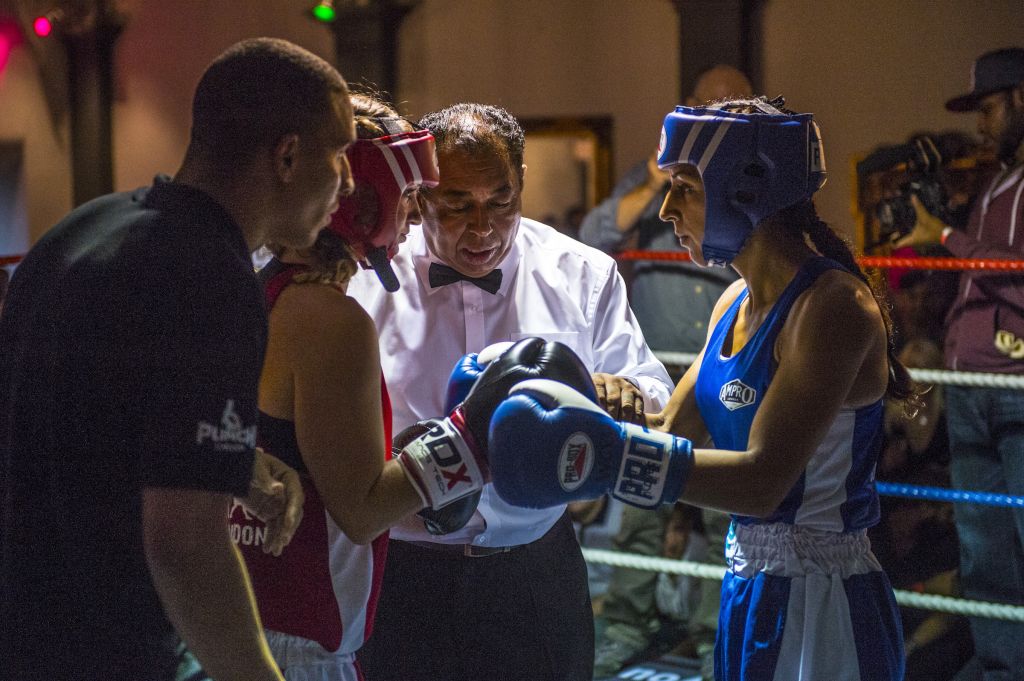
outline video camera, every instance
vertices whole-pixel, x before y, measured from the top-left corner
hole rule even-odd
[[[909,233],[916,222],[916,214],[910,198],[915,194],[929,213],[948,223],[946,194],[941,182],[940,173],[944,159],[931,137],[921,136],[908,144],[881,147],[857,164],[856,170],[859,181],[872,173],[902,171],[906,173],[906,180],[900,187],[897,195],[881,199],[876,206],[875,213],[878,223],[878,245],[891,242]]]

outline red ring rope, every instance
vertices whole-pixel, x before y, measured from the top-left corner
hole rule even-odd
[[[948,258],[922,257],[913,258],[876,256],[863,256],[856,259],[861,266],[875,268],[900,268],[942,270],[977,270],[1024,271],[1024,261],[1016,260]],[[656,251],[626,250],[615,255],[619,260],[687,261],[690,260],[689,253],[680,251]]]
[[[1013,260],[920,257],[914,258],[879,256],[863,256],[856,259],[861,266],[872,268],[899,268],[941,270],[985,270],[1008,271],[1024,271],[1024,261]],[[617,260],[690,261],[689,253],[680,251],[657,251],[627,250],[616,254]],[[23,255],[0,255],[0,266],[14,264],[22,260]]]

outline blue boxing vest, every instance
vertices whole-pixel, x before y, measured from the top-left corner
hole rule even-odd
[[[742,525],[780,523],[836,532],[850,532],[873,526],[879,520],[879,505],[874,483],[875,465],[881,450],[883,407],[881,399],[857,410],[842,410],[797,482],[774,512],[765,519],[734,515],[733,521]],[[751,425],[757,410],[770,385],[775,368],[773,353],[776,340],[795,300],[825,272],[834,269],[845,270],[838,262],[815,256],[806,261],[772,307],[762,325],[734,356],[722,356],[722,346],[748,293],[745,288],[718,322],[707,345],[696,385],[696,396],[699,410],[717,449],[746,451]]]

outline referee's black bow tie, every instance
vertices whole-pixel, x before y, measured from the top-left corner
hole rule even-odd
[[[428,272],[429,285],[433,288],[444,286],[462,280],[467,281],[492,294],[496,293],[500,287],[503,272],[498,268],[481,277],[469,277],[448,266],[435,262],[430,264]]]

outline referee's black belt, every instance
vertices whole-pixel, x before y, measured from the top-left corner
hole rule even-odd
[[[575,534],[571,520],[567,512],[562,515],[544,535],[529,543],[511,546],[491,547],[479,546],[471,544],[449,544],[430,542],[395,540],[407,545],[454,557],[459,556],[473,558],[478,558],[508,554],[532,547],[542,549],[546,546],[559,547],[562,542],[576,542]]]
[[[528,545],[528,544],[512,546],[493,547],[479,546],[471,544],[449,544],[429,542],[411,541],[406,541],[405,543],[416,547],[428,549],[444,553],[472,558],[478,558],[491,556],[500,554],[509,553]]]

